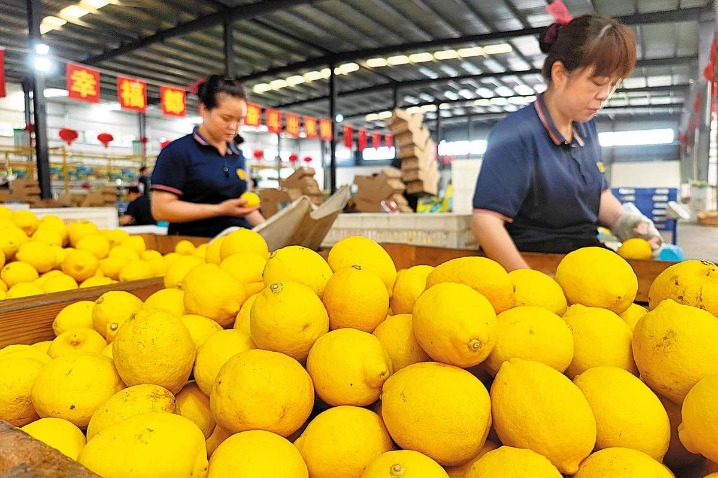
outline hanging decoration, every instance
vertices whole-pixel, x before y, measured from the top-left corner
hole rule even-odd
[[[381,133],[377,132],[373,132],[372,135],[372,146],[374,149],[378,149],[381,145]]]
[[[282,129],[281,112],[278,110],[269,108],[265,108],[265,120],[268,131],[273,133],[280,134]]]
[[[186,91],[183,89],[164,85],[160,85],[160,102],[163,115],[174,117],[185,117],[187,112],[186,107]]]
[[[6,97],[5,73],[5,60],[4,62],[5,54],[5,49],[0,47],[0,98]]]
[[[163,149],[172,142],[168,139],[165,139],[160,141],[160,148]]]
[[[31,134],[35,131],[34,126],[32,123],[27,123],[25,127],[25,131],[26,131]]]
[[[66,88],[68,92],[68,97],[76,100],[94,103],[99,103],[100,99],[100,72],[96,70],[79,65],[68,63],[66,66]]]
[[[365,128],[362,128],[358,129],[358,138],[357,142],[358,148],[359,151],[363,151],[367,146],[367,131]]]
[[[386,134],[385,137],[385,145],[388,149],[389,148],[393,147],[393,135],[391,134]]]
[[[117,77],[117,93],[118,101],[122,109],[131,110],[139,112],[146,112],[147,104],[147,93],[146,82],[140,80],[123,77]]]
[[[318,122],[317,118],[309,116],[304,116],[303,121],[304,119],[304,131],[307,139],[318,138]]]
[[[195,95],[197,95],[199,91],[200,86],[206,82],[206,78],[202,77],[200,77],[196,80],[190,85],[189,86],[187,90],[190,94]]]
[[[320,139],[323,141],[329,141],[333,140],[332,120],[328,118],[322,118],[319,122],[319,129]]]
[[[344,125],[343,130],[343,140],[345,147],[351,149],[353,144],[353,130],[352,126],[348,125]]]
[[[296,114],[290,113],[285,113],[285,130],[288,136],[296,138],[300,137],[300,127],[301,129],[300,120],[300,116]]]
[[[261,125],[261,117],[262,109],[259,105],[252,103],[247,103],[247,112],[245,117],[244,124],[247,126],[257,127]]]
[[[309,156],[307,156],[303,158],[304,163],[307,165],[308,165],[312,162],[312,158]]]
[[[141,136],[138,141],[142,144],[144,145],[148,143],[148,137],[146,136]]]
[[[68,128],[61,128],[58,133],[59,137],[65,142],[66,142],[68,146],[71,146],[72,142],[76,140],[80,136],[76,130]]]
[[[97,140],[106,148],[108,148],[110,141],[111,143],[114,139],[113,135],[109,133],[105,132],[104,132],[97,135]]]
[[[260,149],[257,149],[253,151],[253,156],[256,160],[260,160],[263,159],[264,155],[264,151]]]
[[[294,153],[291,153],[289,157],[289,162],[293,165],[291,166],[295,166],[299,158],[298,154]]]

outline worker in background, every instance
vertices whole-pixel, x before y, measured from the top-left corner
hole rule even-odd
[[[193,236],[212,237],[229,227],[236,226],[250,228],[265,221],[257,207],[245,208],[246,201],[238,197],[249,189],[245,158],[234,140],[244,120],[247,109],[247,99],[239,81],[214,74],[198,87],[199,111],[202,121],[191,133],[174,141],[164,148],[159,155],[151,177],[152,207],[153,216],[160,221],[169,221],[168,233]]]
[[[125,212],[119,219],[119,226],[138,225],[152,225],[156,224],[151,212],[151,207],[149,195],[141,193],[139,186],[130,186],[128,189],[128,195],[129,203]]]
[[[632,31],[612,19],[595,15],[583,15],[563,25],[556,23],[550,26],[540,40],[541,50],[548,54],[542,72],[548,87],[532,104],[510,114],[494,126],[490,133],[473,200],[472,231],[485,254],[510,270],[529,267],[518,251],[564,253],[586,246],[603,246],[597,237],[597,225],[605,225],[622,241],[630,237],[644,237],[658,247],[662,240],[651,220],[640,214],[627,213],[609,188],[605,175],[594,117],[605,104],[621,81],[633,71],[636,61],[636,45]]]
[[[141,194],[149,194],[150,188],[150,178],[147,174],[147,168],[145,165],[141,165],[139,169],[138,185]]]

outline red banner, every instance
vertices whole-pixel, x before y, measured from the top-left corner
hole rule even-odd
[[[358,131],[358,140],[357,142],[359,151],[363,151],[367,146],[367,130],[364,128],[360,128]]]
[[[344,144],[347,148],[351,149],[352,148],[353,140],[353,130],[351,126],[346,124],[343,128],[343,134]]]
[[[6,97],[5,74],[4,64],[5,50],[0,47],[0,97]]]
[[[122,109],[131,110],[139,112],[145,112],[147,105],[147,96],[146,83],[140,80],[123,77],[117,77],[117,89],[118,101]]]
[[[304,116],[304,130],[307,138],[318,138],[318,133],[317,118],[309,116]]]
[[[161,85],[160,88],[160,101],[163,114],[167,116],[182,117],[186,117],[186,91],[179,88]]]
[[[389,134],[386,134],[385,137],[385,145],[388,149],[389,148],[393,147],[393,135]]]
[[[372,133],[372,146],[374,149],[378,149],[381,145],[381,133],[377,132],[373,132],[375,133]]]
[[[269,131],[277,134],[281,133],[282,128],[281,121],[281,112],[278,110],[269,108],[265,108],[265,113],[266,117],[265,118],[266,125]]]
[[[250,126],[257,127],[261,125],[261,115],[262,109],[259,105],[252,103],[247,103],[247,111],[244,122],[245,125]]]
[[[100,97],[100,75],[99,71],[82,66],[69,63],[66,66],[66,88],[68,92],[68,97],[77,100],[95,103],[99,103]]]
[[[329,141],[333,140],[332,124],[332,120],[328,118],[323,118],[319,120],[319,125],[320,139],[323,141]]]
[[[296,114],[290,113],[285,113],[285,119],[286,123],[285,128],[287,135],[297,138],[300,136],[300,131],[301,127],[300,122],[300,116]]]

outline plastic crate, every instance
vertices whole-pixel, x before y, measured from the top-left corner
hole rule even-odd
[[[412,245],[440,247],[456,249],[476,249],[478,246],[470,228],[471,214],[438,213],[434,214],[397,214],[375,213],[358,213],[354,214],[340,214],[335,221],[322,243],[322,247],[329,247],[342,239],[351,236],[363,236],[380,243],[408,244]]]
[[[48,215],[55,215],[62,219],[66,225],[81,221],[89,221],[94,223],[101,229],[114,229],[118,227],[118,213],[116,208],[112,207],[92,207],[88,208],[47,208],[29,209],[39,217]]]
[[[672,235],[672,242],[675,246],[677,242],[677,220],[667,217],[666,213],[669,201],[677,201],[678,195],[678,188],[613,188],[612,191],[621,203],[633,203],[644,215],[652,220],[659,231],[669,231]]]

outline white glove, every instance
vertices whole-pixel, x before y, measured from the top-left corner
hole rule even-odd
[[[654,249],[658,249],[662,243],[662,239],[653,222],[645,216],[639,213],[629,213],[622,214],[610,230],[622,243],[628,239],[636,237],[649,241]]]

